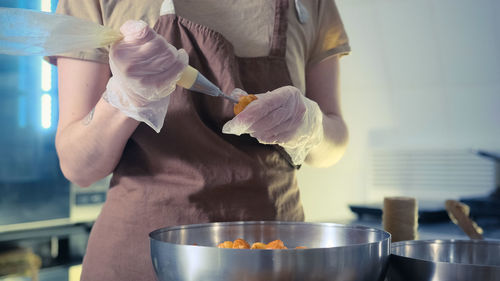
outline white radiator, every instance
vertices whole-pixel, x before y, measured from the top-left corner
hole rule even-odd
[[[418,198],[439,200],[447,198],[456,198],[466,196],[480,196],[485,195],[494,190],[494,162],[487,159],[482,158],[471,151],[464,149],[404,149],[374,148],[372,150],[369,168],[368,190],[370,199],[379,199],[385,196],[394,196],[398,195],[413,196]]]

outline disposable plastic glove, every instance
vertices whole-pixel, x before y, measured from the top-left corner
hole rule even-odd
[[[143,21],[128,21],[121,26],[120,30],[125,38],[111,46],[109,63],[113,75],[107,85],[107,89],[104,95],[104,99],[130,117],[139,121],[144,122],[150,126],[157,132],[162,128],[171,94],[174,90],[182,72],[188,63],[188,54],[182,49],[178,50],[153,30]]]
[[[257,99],[249,104],[244,110],[223,126],[222,133],[239,135],[247,133],[256,138],[260,143],[267,144],[277,144],[283,147],[290,156],[295,165],[299,165],[303,163],[310,150],[321,142],[323,137],[322,113],[317,103],[303,96],[298,88],[291,86],[285,86],[263,94],[256,95]],[[231,94],[237,96],[241,95],[241,91],[235,91]]]

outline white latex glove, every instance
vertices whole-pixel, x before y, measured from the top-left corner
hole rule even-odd
[[[323,127],[322,123],[323,115],[317,103],[303,96],[298,88],[291,86],[285,86],[263,94],[256,95],[257,99],[250,103],[244,110],[223,126],[222,133],[239,135],[247,133],[256,138],[260,143],[267,144],[277,144],[283,147],[290,156],[295,165],[299,165],[303,163],[310,150],[321,142],[323,138]],[[237,90],[232,94],[237,96],[241,94]]]
[[[104,99],[130,117],[139,121],[147,123],[157,132],[162,128],[169,102],[169,96],[174,90],[182,72],[188,63],[188,54],[182,49],[178,50],[152,29],[143,21],[135,21],[129,20],[121,26],[120,30],[124,38],[111,46],[109,63],[113,75],[107,85],[107,89],[104,95]]]

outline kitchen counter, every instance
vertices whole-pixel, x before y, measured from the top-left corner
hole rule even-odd
[[[462,231],[459,227],[451,222],[437,222],[435,223],[420,223],[418,226],[418,240],[450,239],[470,239]],[[483,235],[485,239],[500,239],[500,219],[484,219],[476,221],[478,225],[482,227],[484,231]],[[353,225],[359,225],[381,229],[383,229],[382,224],[380,220],[360,220],[357,219],[338,223]]]
[[[81,264],[77,264],[73,265],[64,265],[47,268],[40,269],[38,276],[38,281],[76,281],[80,280],[81,268]],[[30,277],[26,276],[17,276],[13,277],[9,276],[0,277],[0,281],[30,281],[35,280]]]
[[[452,239],[469,239],[458,226],[448,221],[444,222],[428,223],[420,223],[418,228],[419,240]],[[42,269],[39,276],[40,281],[50,281],[54,280],[61,281],[72,281],[79,280],[79,276],[81,271],[81,264],[74,260],[71,263]],[[476,221],[484,230],[484,235],[485,239],[495,239],[500,240],[500,219],[484,219]],[[329,222],[352,225],[359,225],[381,229],[383,229],[380,219],[371,218],[373,219],[358,219],[342,221],[331,221]],[[76,227],[83,227],[80,225],[72,226],[65,230],[58,228],[47,230],[48,234],[52,235],[59,234],[64,236],[74,234]],[[18,239],[23,238],[29,239],[33,238],[31,232],[27,232],[23,237],[19,232],[15,235],[11,233],[5,233],[0,236],[0,241],[11,240],[14,236]],[[20,277],[15,279],[21,281],[32,279]],[[45,232],[39,230],[35,232],[39,236]],[[0,281],[7,279],[0,277]],[[76,231],[80,234],[81,230]]]

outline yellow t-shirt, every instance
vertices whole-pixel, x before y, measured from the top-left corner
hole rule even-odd
[[[173,0],[176,14],[196,23],[203,25],[220,33],[233,44],[236,55],[242,57],[250,57],[265,56],[269,53],[274,25],[275,0]],[[294,86],[305,92],[305,72],[308,67],[330,56],[347,54],[350,50],[348,39],[334,0],[301,0],[309,15],[307,23],[300,23],[298,19],[294,0],[290,0],[288,15],[287,41],[286,60]],[[146,21],[150,26],[154,26],[160,15],[160,10],[163,0],[144,0],[140,1],[128,0],[87,0],[83,1],[71,0],[60,0],[56,12],[90,20],[117,30],[126,20],[133,19]],[[106,63],[108,63],[108,48],[102,48],[65,54],[63,56]]]

